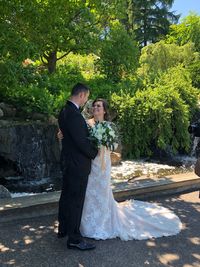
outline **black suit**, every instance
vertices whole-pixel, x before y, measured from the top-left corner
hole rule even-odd
[[[81,237],[79,229],[87,184],[88,178],[91,168],[91,160],[95,158],[98,152],[97,150],[88,138],[89,132],[86,123],[79,110],[71,101],[67,101],[66,106],[61,111],[58,120],[59,125],[64,137],[62,140],[61,164],[63,175],[63,182],[61,195],[59,203],[59,212],[58,216],[59,226],[59,232],[63,232],[67,233],[69,237],[69,241],[79,241]]]

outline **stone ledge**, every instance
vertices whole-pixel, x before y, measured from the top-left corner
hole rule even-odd
[[[132,182],[129,183],[125,182],[114,183],[112,186],[114,196],[117,201],[121,201],[133,198],[142,200],[155,197],[174,194],[183,193],[200,190],[200,178],[193,174],[192,173],[191,177],[184,178],[184,174],[178,175],[156,179],[154,178],[136,179]],[[60,195],[60,191],[55,191],[57,192],[52,192],[40,194],[32,196],[19,197],[7,200],[0,200],[0,222],[6,222],[14,220],[35,217],[53,214],[56,214],[58,209],[58,202]]]

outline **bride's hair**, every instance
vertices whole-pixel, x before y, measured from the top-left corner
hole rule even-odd
[[[104,116],[104,120],[109,121],[110,120],[109,109],[108,103],[105,99],[101,98],[98,98],[93,101],[92,106],[93,107],[96,102],[102,102],[105,113]]]

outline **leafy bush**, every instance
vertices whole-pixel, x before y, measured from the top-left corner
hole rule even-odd
[[[72,86],[78,81],[86,82],[77,67],[69,66],[60,66],[56,74],[48,75],[47,72],[43,68],[32,65],[25,67],[21,64],[16,63],[10,60],[7,61],[0,63],[1,78],[0,85],[0,95],[1,101],[5,101],[9,103],[14,104],[19,110],[23,110],[25,114],[26,113],[35,112],[39,112],[47,114],[57,113],[60,108],[62,107],[70,93]]]
[[[187,130],[191,117],[197,109],[198,94],[198,90],[192,87],[190,79],[186,70],[178,68],[176,69],[171,69],[161,77],[159,81],[143,90],[138,90],[133,97],[129,94],[118,94],[114,93],[111,98],[111,104],[118,114],[118,122],[120,126],[122,134],[122,140],[124,144],[124,155],[130,157],[135,157],[151,155],[155,149],[165,150],[169,149],[175,153],[180,150],[183,151],[187,151],[190,146],[190,138]]]
[[[200,89],[200,61],[196,61],[198,62],[195,62],[189,66],[188,67],[189,72],[191,77],[193,86],[199,89]]]
[[[85,80],[79,69],[75,66],[61,65],[58,69],[56,73],[50,75],[48,78],[46,85],[46,87],[52,94],[57,95],[64,91],[70,92],[73,85],[77,83],[78,82],[85,82]]]
[[[172,88],[179,93],[181,98],[185,103],[188,107],[190,112],[190,118],[197,110],[197,106],[199,94],[199,90],[195,89],[192,85],[192,81],[190,75],[190,73],[184,68],[180,66],[179,66],[172,68],[165,72],[155,84],[154,86],[158,87],[163,86],[168,88]]]
[[[115,108],[118,114],[118,121],[121,130],[123,143],[124,143],[124,156],[133,157],[147,156],[152,154],[155,147],[164,150],[169,146],[171,147],[174,152],[182,148],[186,150],[189,148],[189,135],[187,131],[189,116],[188,106],[182,100],[177,92],[172,89],[166,90],[167,88],[162,87],[153,90],[150,88],[144,91],[138,91],[134,97],[130,97],[129,95],[120,95],[113,94],[112,99],[112,107]]]
[[[20,86],[16,88],[10,88],[7,92],[5,96],[9,101],[8,102],[14,105],[20,110],[25,112],[26,113],[38,112],[47,114],[51,114],[53,113],[54,105],[53,107],[54,100],[54,96],[50,94],[48,90],[44,88],[43,90],[35,86],[31,85],[27,87]]]

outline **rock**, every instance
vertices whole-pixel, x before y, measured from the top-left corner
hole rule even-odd
[[[6,104],[7,103],[0,103],[0,107],[4,114],[4,117],[15,117],[16,115],[16,108],[14,106]]]
[[[4,113],[2,109],[0,107],[0,118],[4,116]]]
[[[51,125],[46,123],[26,122],[13,122],[15,123],[9,121],[5,126],[0,124],[0,169],[6,170],[10,168],[16,171],[15,175],[8,173],[7,172],[7,176],[21,176],[29,180],[36,179],[40,179],[46,177],[59,177],[60,171],[60,149],[59,142],[56,136],[58,129],[56,125]]]
[[[58,123],[57,118],[56,120],[55,116],[51,115],[48,120],[48,121],[50,124],[54,124],[57,125]]]
[[[115,166],[120,164],[121,162],[121,154],[116,152],[111,152],[111,160],[112,166]]]
[[[35,120],[44,121],[44,122],[48,120],[48,116],[44,114],[38,113],[34,113],[31,115],[31,119]]]
[[[9,121],[4,118],[5,119],[1,119],[0,122],[0,127],[5,127],[10,125],[11,123],[11,121]],[[13,123],[13,122],[12,121],[12,123]]]
[[[7,188],[2,185],[0,185],[0,199],[5,198],[11,198],[11,195]]]

